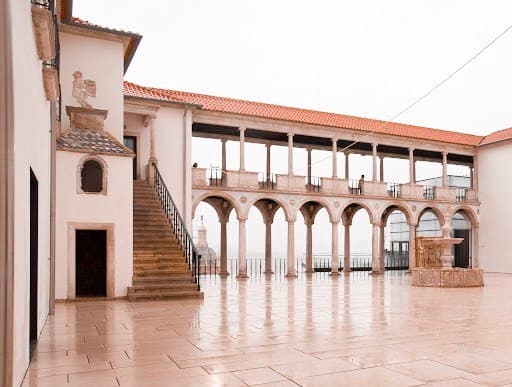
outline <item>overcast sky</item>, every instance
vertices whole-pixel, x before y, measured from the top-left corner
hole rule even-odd
[[[259,101],[387,120],[413,101],[459,66],[512,23],[512,1],[498,0],[361,0],[355,1],[325,0],[310,1],[296,0],[189,0],[185,1],[169,0],[74,0],[74,15],[102,25],[141,33],[143,38],[125,79],[144,85]],[[512,32],[504,37],[446,84],[396,121],[477,134],[482,134],[512,126]],[[248,164],[256,163],[255,170],[263,170],[261,149],[248,151]],[[318,164],[314,174],[329,176],[330,161]],[[199,151],[199,162],[217,164],[219,155],[207,156]],[[369,168],[368,162],[361,162],[353,177]],[[394,169],[400,181],[407,171],[402,166]],[[234,146],[229,163],[236,169],[236,150]],[[330,242],[318,241],[325,253],[330,249]],[[298,155],[298,165],[304,164],[304,155]],[[279,161],[281,157],[276,150],[275,158]]]

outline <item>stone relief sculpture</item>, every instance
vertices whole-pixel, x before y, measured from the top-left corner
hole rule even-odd
[[[79,71],[75,71],[73,74],[74,79],[73,83],[73,87],[72,96],[75,97],[80,105],[85,108],[92,108],[92,105],[87,102],[88,97],[96,98],[96,86],[95,81],[89,80],[83,80],[82,73]]]

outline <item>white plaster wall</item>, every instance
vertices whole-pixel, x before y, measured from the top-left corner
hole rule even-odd
[[[481,202],[480,213],[479,243],[480,247],[479,259],[481,268],[489,272],[501,272],[512,273],[512,251],[510,247],[510,237],[512,233],[512,173],[507,166],[512,165],[512,142],[508,141],[478,148],[478,197]]]
[[[124,116],[124,134],[128,136],[137,136],[137,170],[138,168],[137,178],[143,180],[147,178],[147,167],[150,155],[150,127],[144,127],[144,119],[143,115],[126,113]]]
[[[79,194],[77,174],[79,173],[79,163],[86,154],[73,152],[57,151],[57,185],[56,236],[58,242],[56,248],[56,299],[66,299],[70,297],[68,286],[70,279],[68,275],[68,264],[75,261],[74,251],[69,251],[70,243],[75,243],[69,238],[74,238],[74,234],[68,237],[69,223],[98,223],[114,225],[114,260],[113,265],[115,272],[115,297],[127,296],[127,287],[131,286],[133,270],[133,235],[132,231],[133,217],[132,204],[133,200],[131,167],[132,159],[128,157],[110,156],[100,156],[107,165],[107,195],[97,194]],[[109,284],[107,280],[107,289]]]
[[[88,98],[89,102],[94,108],[108,110],[108,114],[105,124],[105,129],[121,141],[123,134],[123,82],[124,50],[121,42],[81,36],[68,33],[60,33],[61,55],[61,72],[60,70],[63,109],[68,105],[79,106],[72,94],[73,73],[78,70],[82,72],[84,79],[94,80],[96,84],[96,98]],[[62,129],[69,129],[69,118],[63,110],[63,116]]]
[[[29,244],[30,218],[29,214],[30,184],[30,168],[32,168],[39,182],[39,214],[38,330],[42,329],[48,314],[49,302],[49,254],[50,238],[49,234],[50,216],[49,211],[50,193],[50,106],[45,97],[42,78],[42,65],[37,54],[31,16],[31,2],[9,0],[11,16],[13,63],[14,105],[14,174],[15,178],[14,197],[15,202],[14,211],[15,220],[14,233],[14,341],[13,358],[14,368],[13,372],[15,385],[20,385],[29,362],[29,293],[30,257]]]
[[[158,167],[172,196],[183,217],[184,215],[184,176],[186,169],[191,170],[191,165],[185,165],[184,154],[184,146],[185,142],[184,129],[184,109],[161,107],[154,122],[155,144],[155,153],[158,160]],[[189,204],[191,200],[191,193],[189,199]]]

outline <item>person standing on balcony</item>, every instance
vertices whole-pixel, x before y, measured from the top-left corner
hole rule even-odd
[[[362,174],[360,180],[359,178],[358,187],[359,195],[363,195],[364,185],[365,176],[363,175]]]

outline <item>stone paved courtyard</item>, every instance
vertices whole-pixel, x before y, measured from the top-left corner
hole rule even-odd
[[[416,288],[408,286],[409,277],[396,271],[379,276],[357,273],[337,278],[322,274],[290,280],[260,277],[241,282],[234,279],[203,279],[204,300],[160,301],[133,303],[122,301],[98,301],[58,304],[55,317],[50,315],[37,349],[23,386],[59,386],[63,385],[114,386],[241,386],[249,385],[280,386],[476,386],[481,385],[502,386],[512,382],[512,275],[487,274],[485,288],[456,289]]]

